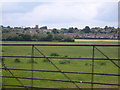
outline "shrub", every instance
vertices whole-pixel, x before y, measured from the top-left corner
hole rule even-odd
[[[45,62],[51,62],[46,58],[42,61]]]
[[[4,61],[5,59],[6,58],[1,58],[1,61]]]
[[[106,62],[100,62],[100,65],[106,65]]]
[[[70,61],[68,60],[63,60],[59,61],[59,64],[70,64]]]
[[[85,63],[86,66],[88,66],[88,63]]]
[[[83,65],[88,66],[92,66],[92,63],[89,63],[87,62]],[[95,67],[95,64],[94,65]]]
[[[59,56],[59,54],[55,53],[51,53],[50,56]]]
[[[64,57],[68,57],[66,54]]]
[[[20,63],[21,62],[20,59],[17,58],[13,61],[16,63]]]
[[[102,65],[106,65],[106,62],[104,61],[101,61],[97,62],[98,64],[102,66]]]
[[[5,58],[0,58],[0,63],[2,63],[3,64],[5,60]]]

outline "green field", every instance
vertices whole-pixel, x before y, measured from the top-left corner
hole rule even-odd
[[[83,47],[73,46],[36,46],[45,56],[49,56],[53,53],[55,53],[59,55],[59,57],[72,57],[91,58],[92,56],[92,47],[88,47],[82,46]],[[93,60],[88,60],[62,59],[50,59],[53,63],[57,65],[62,71],[70,71],[87,72],[91,72],[92,66],[91,67],[92,61]],[[31,56],[32,54],[32,50],[31,46],[4,46],[3,45],[2,50],[3,55],[18,55]],[[14,68],[31,69],[32,62],[30,64],[31,58],[4,58],[4,62],[7,67],[10,68]],[[96,60],[94,65],[95,69],[94,68],[95,73],[105,73],[118,74],[118,69],[114,64],[109,61],[101,60]],[[34,80],[34,86],[52,88],[75,88],[75,85],[72,83],[62,82],[50,81],[38,80]],[[34,78],[56,79],[69,80],[67,79],[66,79],[62,73],[42,72],[34,72]],[[43,70],[58,70],[49,62],[45,61],[45,59],[34,59],[36,63],[34,63],[34,69]],[[118,77],[114,76],[96,75],[94,77],[94,82],[109,83],[118,83]],[[118,58],[118,47],[96,47],[98,48],[103,52],[110,58]],[[81,81],[91,81],[91,75],[83,74],[72,74],[68,73],[65,75],[68,75],[72,80]],[[15,76],[22,77],[30,77],[32,76],[31,71],[17,71],[13,70],[11,71]],[[88,44],[116,44],[119,42],[104,42],[98,41],[96,42],[82,41],[80,42],[75,42],[73,43]],[[5,84],[20,85],[16,79],[4,78],[3,77],[2,83]],[[67,42],[27,42],[23,41],[19,42],[15,41],[5,41],[2,43],[69,43]],[[117,86],[103,85],[94,85],[95,88],[117,88]],[[25,79],[20,79],[24,85],[29,86],[31,86],[31,80]],[[82,88],[89,88],[92,86],[89,84],[81,83],[77,83],[78,86]],[[95,57],[98,58],[105,58],[101,53],[96,50],[95,51]],[[6,76],[12,75],[7,71],[3,70],[3,75]],[[34,55],[37,56],[42,56],[36,49]],[[16,64],[15,59],[19,59],[20,61],[18,64],[17,62]],[[118,63],[118,61],[114,61],[117,63]]]

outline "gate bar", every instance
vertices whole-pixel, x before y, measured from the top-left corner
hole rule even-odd
[[[33,69],[35,70],[31,69],[19,69],[11,68],[7,68],[9,70],[16,70],[29,71],[33,71],[46,72],[51,72],[62,73],[60,72],[65,73],[78,74],[90,74],[99,75],[103,75],[116,76],[120,76],[120,74],[115,74],[101,73],[95,73],[85,72],[81,72],[67,71],[63,71],[49,70],[39,70]],[[6,70],[6,68],[1,68],[0,69],[2,69]]]
[[[93,58],[86,58],[72,57],[58,57],[46,56],[47,57],[41,56],[25,56],[11,55],[0,55],[0,57],[9,57],[13,58],[11,57],[15,58],[13,57],[22,58],[44,58],[57,59],[82,59],[87,60],[85,59],[89,60],[92,60]],[[108,58],[110,59],[106,58],[94,58],[95,61],[96,60],[110,60],[119,61],[120,59],[120,58],[116,59],[117,58]]]
[[[26,43],[28,44],[24,43],[14,43],[16,44],[10,43],[6,43],[8,44],[3,43],[1,44],[0,43],[0,47],[1,45],[6,46],[9,46],[7,45],[12,46],[33,46],[31,45],[38,46],[120,46],[120,44],[46,44],[48,43],[44,44],[36,44]]]
[[[94,82],[80,81],[75,81],[71,80],[73,81],[68,80],[64,80],[54,79],[49,79],[37,78],[23,77],[19,77],[5,76],[0,76],[0,77],[7,78],[13,78],[26,79],[30,79],[37,80],[41,80],[54,81],[67,82],[80,83],[94,84],[107,85],[120,86],[120,84],[116,84],[108,83],[102,83]]]

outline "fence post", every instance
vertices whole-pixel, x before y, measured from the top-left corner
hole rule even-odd
[[[93,82],[94,80],[94,55],[95,53],[94,52],[95,46],[93,46],[92,51],[92,72],[91,85],[91,89],[93,90],[94,86]]]
[[[119,87],[120,83],[120,77],[119,75],[118,78],[118,82],[119,86],[118,84],[118,90],[120,90],[120,85]],[[118,74],[120,75],[120,68],[118,66]],[[118,60],[118,65],[120,65],[120,60]],[[118,54],[119,55],[119,52],[118,50]],[[119,48],[117,49],[119,50]],[[118,56],[118,58],[120,57]]]
[[[33,79],[33,74],[34,64],[34,57],[33,59],[34,55],[34,45],[32,45],[32,51],[31,55],[32,53],[31,57],[32,55],[31,62],[31,70],[32,68],[31,76]],[[31,81],[31,87],[33,87],[33,80],[32,78]],[[33,90],[33,88],[30,89]]]

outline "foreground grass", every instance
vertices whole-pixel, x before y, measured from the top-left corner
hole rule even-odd
[[[48,46],[35,46],[46,56],[50,56],[52,52],[53,53],[57,53],[60,57],[64,56],[71,57],[92,57],[92,47],[75,47],[67,46],[68,47],[61,46],[63,47],[59,46],[55,47],[55,46],[50,47]],[[57,59],[50,59],[53,63],[57,65],[62,71],[70,71],[87,72],[91,72],[91,71],[92,65],[91,67],[92,61],[90,60],[81,60]],[[3,55],[18,55],[31,56],[32,54],[31,52],[32,50],[30,46],[10,46],[12,47],[7,46],[3,46],[3,51],[2,49]],[[93,70],[97,73],[110,73],[117,74],[118,72],[118,68],[109,61],[105,61],[97,60],[95,62],[95,70]],[[34,86],[42,87],[55,88],[75,88],[75,85],[71,83],[61,82],[46,81],[40,80],[34,80]],[[22,62],[16,63],[13,61],[17,58],[4,58],[6,66],[9,68],[16,68],[31,69],[32,63],[30,63],[28,62],[32,59],[20,58],[18,59]],[[39,78],[54,79],[58,79],[67,80],[62,73],[41,72],[34,72],[34,78]],[[44,59],[33,59],[37,62],[35,63],[34,64],[34,69],[43,70],[58,70],[49,62],[45,62]],[[118,79],[118,77],[113,76],[95,75],[94,80],[95,82],[112,83],[117,83]],[[118,48],[116,47],[98,47],[101,51],[105,53],[108,57],[113,58],[118,58]],[[72,80],[81,81],[91,81],[91,75],[81,74],[65,74],[68,75]],[[33,74],[29,71],[12,71],[12,72],[15,76],[24,77],[31,77],[32,75]],[[21,84],[17,82],[16,79],[3,78],[3,84],[15,84],[19,85]],[[92,86],[89,84],[79,83],[77,85],[83,88],[89,88]],[[96,85],[94,85],[94,87],[101,88],[115,88],[115,86]],[[23,83],[25,85],[31,86],[31,80],[20,79]],[[95,57],[100,58],[105,58],[104,56],[100,54],[96,49],[95,52]],[[7,41],[9,42],[2,42],[5,43],[44,43],[42,42],[11,42]],[[3,70],[3,75],[7,76],[12,75],[7,71]],[[40,54],[35,49],[35,51],[34,55],[37,56],[43,56]],[[59,62],[63,62],[65,61],[69,61],[69,63],[62,64]],[[96,43],[104,44],[108,44],[108,42],[102,43],[103,42],[98,42]],[[43,42],[46,43],[52,43],[50,42]],[[51,42],[54,43],[60,43],[58,42]],[[92,44],[96,42],[92,42],[91,41]],[[90,42],[86,42],[86,43],[90,43]],[[111,42],[112,44],[115,42]],[[74,42],[77,43],[79,42]],[[81,43],[80,41],[79,43]],[[116,62],[117,64],[117,61]]]

